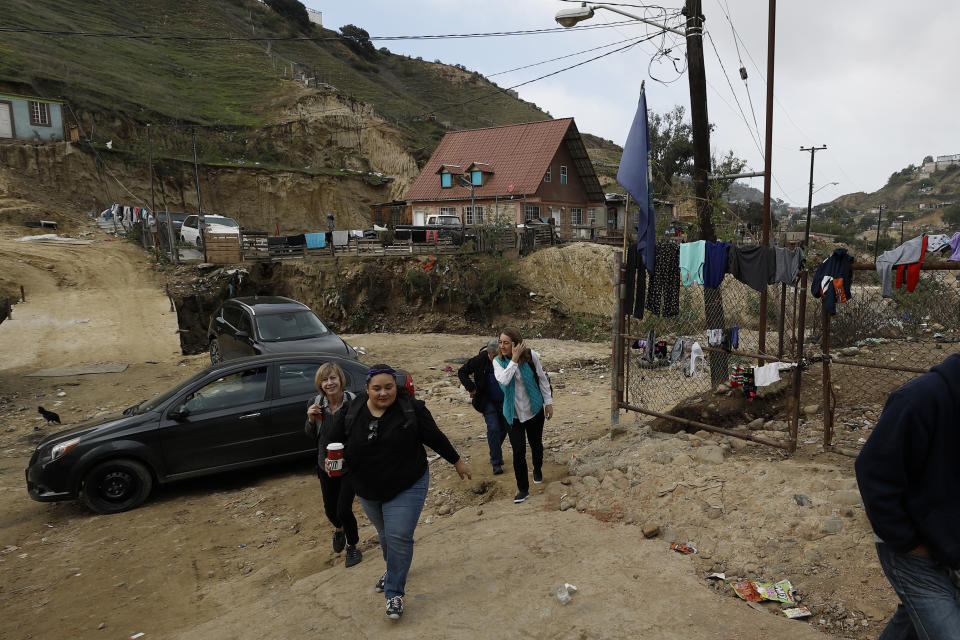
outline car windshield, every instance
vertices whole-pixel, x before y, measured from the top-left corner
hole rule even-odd
[[[320,336],[328,334],[329,330],[312,311],[308,310],[298,311],[257,316],[257,324],[260,338],[265,341],[276,341],[293,340]]]
[[[236,227],[239,225],[232,219],[224,217],[206,216],[205,219],[206,224],[215,224],[223,226],[232,227]]]
[[[163,392],[150,398],[131,408],[134,414],[138,415],[146,413],[156,408],[178,393],[185,387],[194,383],[206,375],[206,371],[201,371],[187,380],[170,388]]]

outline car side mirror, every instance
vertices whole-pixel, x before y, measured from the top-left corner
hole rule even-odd
[[[249,333],[245,331],[237,331],[235,335],[235,338],[242,341],[249,341],[250,337]]]
[[[338,331],[337,326],[337,324],[333,322],[324,322],[324,323],[329,331],[336,333]]]
[[[168,417],[175,420],[182,420],[189,416],[190,411],[184,403],[168,411]]]

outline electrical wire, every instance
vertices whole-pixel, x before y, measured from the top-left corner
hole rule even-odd
[[[742,118],[761,157],[764,157],[764,153],[759,142],[759,132],[758,127],[755,133],[749,122],[736,94],[719,53],[712,37],[708,30],[706,34],[709,40],[717,58]]]
[[[618,41],[583,50],[573,53],[545,60],[506,70],[488,74],[484,74],[485,78],[489,78],[537,66],[564,59],[576,56],[585,53],[609,47],[624,43],[642,36],[635,36]]]
[[[209,41],[235,41],[242,42],[271,41],[275,42],[290,41],[309,41],[313,42],[342,40],[342,36],[328,37],[294,36],[278,37],[199,36],[164,34],[142,34],[107,32],[86,32],[36,29],[17,27],[0,27],[0,33],[12,33],[57,36],[68,36],[146,40],[170,40],[204,42]],[[624,20],[614,23],[602,24],[579,25],[572,27],[555,27],[539,29],[452,34],[405,35],[395,36],[369,36],[370,41],[389,41],[459,39],[490,37],[500,37],[573,32],[609,28],[619,25],[636,23],[634,20]]]

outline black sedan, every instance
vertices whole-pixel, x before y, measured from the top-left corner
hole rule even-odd
[[[35,501],[55,501],[82,498],[88,507],[99,513],[113,513],[132,509],[145,501],[155,484],[262,464],[316,456],[316,442],[308,438],[303,429],[308,402],[318,394],[313,380],[318,367],[329,360],[338,363],[346,375],[346,388],[363,395],[367,366],[357,361],[330,354],[289,354],[245,358],[210,366],[192,378],[121,412],[47,437],[37,447],[26,470],[27,491]],[[400,372],[397,386],[413,394],[412,378]]]
[[[254,296],[227,299],[210,319],[208,333],[210,359],[212,364],[238,357],[275,353],[329,353],[355,359],[358,353],[342,339],[330,330],[308,306],[288,298],[276,296]]]

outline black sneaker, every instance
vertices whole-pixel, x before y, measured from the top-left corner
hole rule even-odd
[[[377,582],[375,586],[375,591],[378,593],[383,593],[385,589],[385,583],[386,571]]]
[[[334,552],[338,553],[342,552],[346,544],[345,533],[341,530],[335,530],[332,543]]]
[[[386,614],[387,618],[396,620],[402,616],[403,610],[403,596],[396,596],[391,598],[387,599]]]
[[[514,498],[514,503],[520,503],[524,501],[528,496],[528,492],[524,491],[519,491]]]
[[[354,566],[362,561],[362,552],[357,549],[355,545],[349,545],[346,547],[345,560],[345,569]]]
[[[533,482],[537,484],[541,484],[543,482],[543,478],[542,471],[537,470],[533,470]]]
[[[502,465],[496,464],[498,465],[493,465],[493,475],[500,475],[504,473]]]

